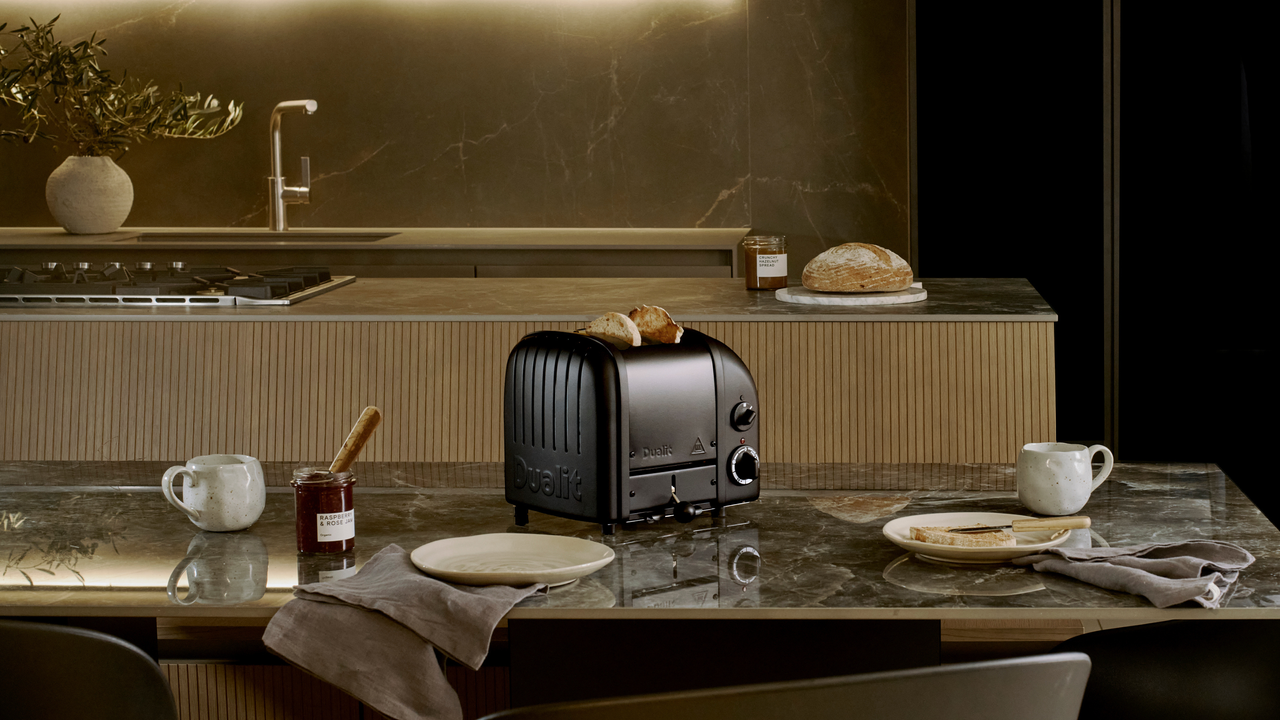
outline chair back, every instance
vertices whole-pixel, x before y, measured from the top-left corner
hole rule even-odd
[[[116,637],[95,631],[36,622],[0,620],[0,716],[17,720],[35,719],[48,720],[91,718],[98,720],[177,720],[177,711],[168,683],[159,666],[139,648]]]
[[[1055,651],[1086,653],[1097,670],[1082,700],[1080,720],[1106,720],[1110,718],[1159,718],[1163,720],[1202,720],[1206,718],[1229,718],[1233,720],[1274,720],[1280,717],[1280,671],[1275,658],[1280,642],[1280,622],[1268,619],[1201,619],[1173,621],[1100,630],[1077,636],[1058,645]]]
[[[1089,657],[1079,653],[1061,653],[1020,658],[949,665],[837,677],[552,704],[514,709],[492,714],[481,720],[685,720],[726,717],[736,720],[849,720],[853,718],[918,718],[936,720],[1076,720],[1090,669]]]

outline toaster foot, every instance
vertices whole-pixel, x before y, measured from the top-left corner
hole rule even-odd
[[[522,527],[527,525],[529,521],[529,513],[528,508],[518,506],[514,508],[515,524]]]
[[[608,536],[614,535],[618,525],[615,523],[606,523],[601,525],[602,529],[603,535]]]

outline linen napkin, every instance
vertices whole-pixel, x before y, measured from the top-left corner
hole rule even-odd
[[[475,671],[484,661],[494,627],[517,602],[545,587],[542,583],[520,588],[505,586],[457,586],[428,577],[412,564],[409,553],[393,543],[380,551],[351,578],[295,586],[295,599],[284,605],[270,621],[263,638],[267,648],[294,665],[342,689],[386,715],[401,720],[461,720],[460,701],[446,679],[436,655],[436,649]]]
[[[1105,588],[1145,596],[1159,609],[1191,601],[1214,610],[1229,600],[1240,571],[1256,560],[1248,551],[1232,543],[1210,540],[1194,540],[1183,542],[1107,548],[1051,548],[1041,553],[1013,559],[1015,565],[1032,565],[1036,571],[1058,573]]]

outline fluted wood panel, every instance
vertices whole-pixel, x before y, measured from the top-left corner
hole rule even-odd
[[[507,353],[522,335],[540,329],[572,329],[574,323],[461,322],[388,322],[0,322],[0,460],[180,460],[205,453],[239,452],[267,460],[293,461],[330,459],[364,405],[379,405],[386,418],[362,456],[366,460],[452,462],[501,460],[501,386]],[[1052,323],[1016,322],[688,323],[732,347],[750,367],[760,391],[762,456],[768,462],[994,463],[1014,461],[1022,443],[1056,439]]]
[[[361,716],[361,703],[339,689],[290,666],[272,665],[238,665],[214,663],[167,664],[162,666],[173,693],[180,720],[359,720]]]
[[[688,323],[690,327],[722,340],[737,352],[751,370],[760,392],[762,456],[767,462],[984,463],[1013,462],[1022,443],[1056,439],[1052,323],[918,322]]]
[[[337,688],[291,666],[273,665],[241,665],[221,663],[163,663],[162,667],[174,696],[180,720],[371,720],[389,718]],[[446,672],[448,680],[458,694],[464,720],[471,720],[509,707],[509,669],[505,667],[484,667],[476,671],[450,664]]]

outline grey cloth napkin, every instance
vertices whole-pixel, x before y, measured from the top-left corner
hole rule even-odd
[[[478,669],[485,658],[494,627],[517,602],[545,587],[540,584],[519,588],[504,586],[455,586],[427,576],[412,564],[409,553],[393,543],[376,554],[356,575],[341,580],[295,586],[295,598],[279,610],[268,625],[263,640],[268,649],[298,667],[342,689],[386,715],[401,720],[461,720],[461,704],[439,665],[435,649],[472,669]]]
[[[1193,540],[1184,542],[1108,548],[1056,548],[1012,560],[1016,565],[1032,565],[1036,571],[1060,573],[1104,588],[1145,596],[1159,609],[1187,602],[1194,602],[1213,610],[1228,601],[1240,571],[1256,560],[1248,551],[1232,543],[1209,540]]]

